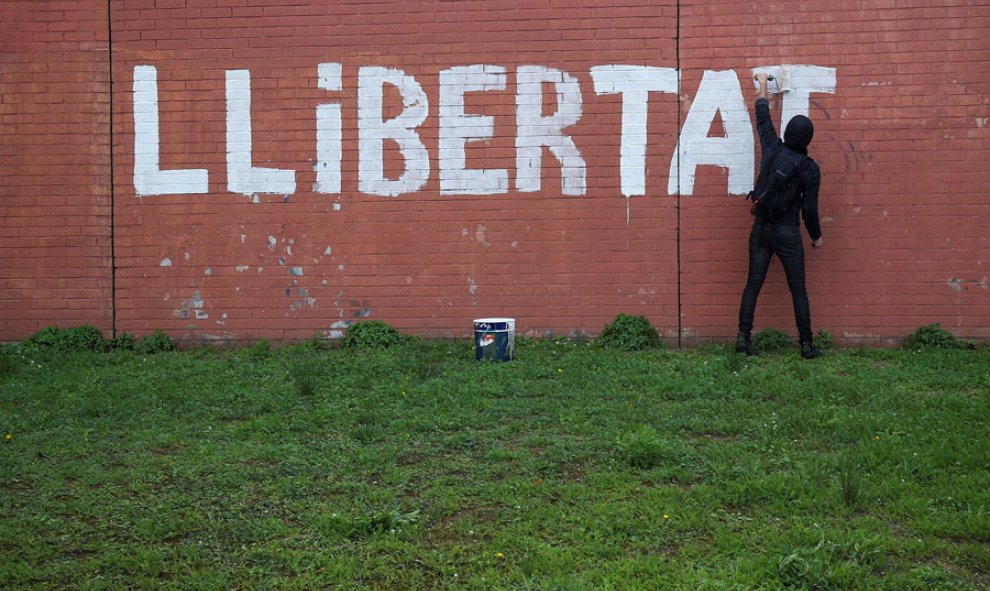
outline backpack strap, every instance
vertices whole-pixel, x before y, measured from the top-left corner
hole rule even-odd
[[[747,199],[751,201],[757,201],[757,191],[765,186],[768,181],[767,178],[775,160],[780,154],[785,146],[781,143],[768,158],[766,158],[762,164],[757,178],[753,190],[747,195]]]

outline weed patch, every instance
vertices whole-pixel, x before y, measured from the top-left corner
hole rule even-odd
[[[416,523],[419,518],[419,510],[405,512],[393,508],[350,516],[340,516],[335,513],[328,518],[321,521],[318,526],[322,534],[331,539],[361,540],[376,535],[393,535]]]
[[[341,343],[342,348],[364,350],[382,350],[402,344],[405,340],[399,331],[382,321],[369,321],[359,322],[348,327],[347,332]]]
[[[165,352],[175,351],[177,348],[170,336],[161,330],[156,330],[151,334],[141,339],[138,346],[138,350],[144,354],[155,354]]]
[[[663,348],[664,344],[656,330],[645,316],[634,316],[619,314],[613,323],[606,325],[599,336],[595,341],[600,347],[618,349],[628,351],[639,351],[658,348]]]
[[[970,345],[958,339],[951,333],[941,327],[939,323],[933,323],[919,328],[905,339],[903,347],[910,350],[937,349],[955,349],[971,347]]]
[[[137,350],[139,343],[137,338],[129,332],[122,332],[121,334],[113,338],[108,344],[108,349],[116,351],[133,351]]]
[[[786,333],[778,329],[770,327],[763,330],[754,335],[753,342],[760,351],[778,351],[786,349],[793,345],[791,337]]]
[[[832,335],[827,329],[821,329],[817,334],[815,338],[815,343],[821,351],[828,351],[834,349],[834,340]]]
[[[35,352],[54,352],[58,353],[79,352],[100,352],[104,350],[106,345],[100,330],[90,324],[81,326],[61,329],[55,326],[49,326],[37,332],[21,344],[24,351]]]

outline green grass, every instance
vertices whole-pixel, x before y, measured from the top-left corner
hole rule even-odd
[[[521,341],[516,362],[477,363],[467,342],[412,342],[382,351],[316,350],[311,346],[139,354],[127,351],[29,356],[5,351],[0,385],[0,589],[299,589],[712,590],[753,589],[976,590],[990,585],[990,350],[937,351],[841,350],[814,362],[802,362],[794,350],[749,359],[716,345],[692,351],[619,352],[582,344]]]

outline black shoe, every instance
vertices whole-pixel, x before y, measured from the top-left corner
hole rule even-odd
[[[821,357],[823,354],[819,348],[812,342],[805,342],[801,344],[801,356],[805,359],[813,359]]]
[[[758,350],[752,342],[751,335],[750,333],[739,333],[735,345],[736,352],[742,353],[746,353],[747,356],[758,356],[759,354]]]

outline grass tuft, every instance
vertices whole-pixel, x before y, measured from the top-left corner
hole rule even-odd
[[[360,514],[349,517],[340,516],[334,514],[322,524],[321,530],[326,536],[352,540],[361,540],[377,535],[394,535],[417,522],[419,518],[419,510],[405,512],[392,508],[383,510]]]
[[[311,398],[317,394],[317,385],[319,378],[319,372],[315,364],[305,358],[304,359],[291,363],[289,372],[291,380],[294,386],[296,394],[302,398]]]
[[[843,503],[846,507],[854,510],[860,508],[862,500],[863,466],[857,462],[847,458],[840,463],[838,473],[837,480],[839,492]]]
[[[621,455],[629,465],[639,468],[648,469],[658,466],[664,460],[664,444],[653,429],[645,425],[641,425],[633,430],[622,434],[617,439],[617,447]]]

